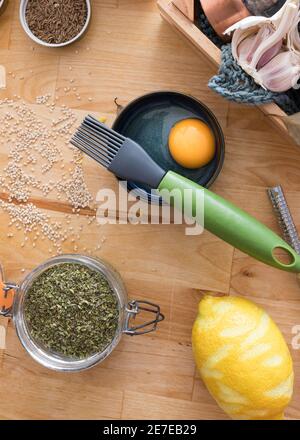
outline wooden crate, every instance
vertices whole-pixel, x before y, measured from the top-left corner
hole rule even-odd
[[[196,4],[199,0],[158,0],[158,5],[162,17],[180,32],[185,37],[204,55],[216,66],[220,66],[221,54],[220,49],[205,35],[201,31],[194,23]],[[287,116],[283,110],[279,106],[274,103],[259,106],[260,110],[266,115],[277,129],[279,129],[291,140],[286,127],[282,120],[282,117]]]

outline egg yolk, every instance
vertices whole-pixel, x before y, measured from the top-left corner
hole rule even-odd
[[[186,168],[195,169],[203,166],[209,163],[213,158],[215,154],[215,139],[211,130],[207,124],[198,119],[186,119],[180,121],[173,126],[169,134],[169,146],[170,154],[177,163]]]

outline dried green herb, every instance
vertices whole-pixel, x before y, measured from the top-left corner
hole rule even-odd
[[[82,359],[104,350],[113,340],[117,330],[119,312],[117,298],[105,277],[101,274],[84,265],[77,263],[61,263],[48,269],[36,278],[27,292],[24,307],[25,319],[31,336],[37,343],[54,352],[72,358]]]
[[[87,5],[85,0],[28,0],[28,1],[25,13],[25,17],[28,25],[33,34],[39,39],[51,44],[60,44],[71,40],[78,35],[86,23],[87,17]]]

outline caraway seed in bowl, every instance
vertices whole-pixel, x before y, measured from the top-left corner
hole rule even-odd
[[[39,39],[49,44],[61,44],[73,40],[81,31],[85,25],[88,15],[87,2],[84,0],[28,0],[25,13],[25,16],[27,24],[32,33]]]
[[[25,318],[29,333],[34,340],[43,347],[60,355],[72,358],[81,359],[103,352],[114,339],[118,326],[119,309],[117,299],[106,278],[100,273],[86,266],[75,263],[62,263],[47,269],[34,280],[27,293],[24,306]]]

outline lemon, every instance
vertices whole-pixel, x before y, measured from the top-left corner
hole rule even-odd
[[[236,419],[262,420],[283,419],[285,409],[292,397],[294,376],[292,360],[288,348],[280,331],[268,314],[254,303],[243,298],[235,297],[218,297],[206,296],[200,301],[198,315],[193,327],[192,340],[194,356],[201,376],[208,389],[219,405],[231,418]]]

